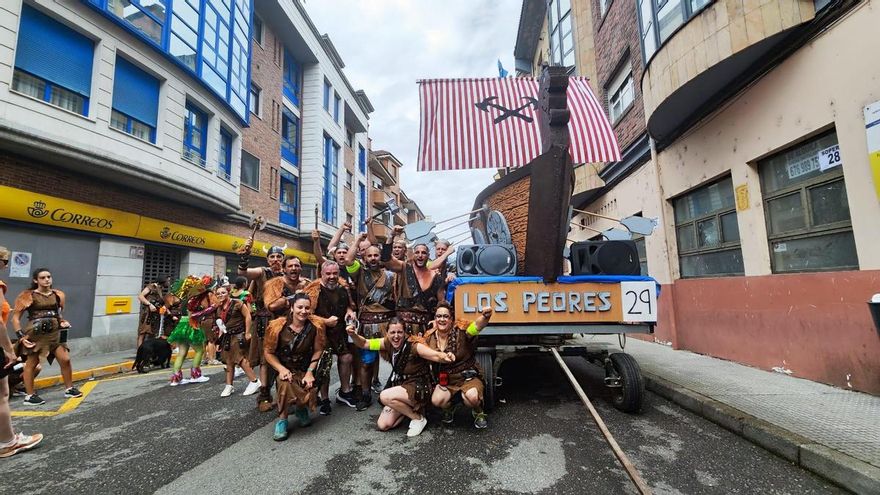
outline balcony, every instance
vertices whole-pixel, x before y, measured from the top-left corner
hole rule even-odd
[[[373,222],[370,227],[372,233],[379,241],[384,243],[391,235],[391,228],[383,224]]]
[[[374,189],[370,191],[370,201],[372,205],[379,207],[384,207],[385,204],[392,199],[394,199],[394,196],[383,190]]]
[[[818,17],[813,0],[718,0],[713,3],[676,17],[682,24],[676,28],[667,13],[649,28],[649,36],[654,36],[654,26],[661,26],[657,41],[646,42],[645,49],[649,59],[642,81],[642,87],[649,134],[656,140],[658,150],[662,150],[691,127],[801,46],[813,35],[853,3],[847,2],[835,8],[823,10]],[[662,42],[652,57],[648,48]],[[648,7],[643,9],[642,26],[646,24],[644,11],[652,15]],[[828,4],[819,3],[820,10]]]

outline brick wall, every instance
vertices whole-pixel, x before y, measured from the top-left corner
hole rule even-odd
[[[593,25],[596,29],[595,36],[595,49],[598,79],[594,87],[607,112],[608,93],[607,86],[622,63],[628,63],[632,70],[635,92],[634,103],[614,125],[615,132],[622,151],[646,131],[645,115],[642,97],[641,82],[643,68],[638,19],[635,4],[632,0],[612,0],[603,18],[600,9],[599,0],[593,0]]]
[[[0,151],[0,185],[12,187],[103,207],[111,208],[216,232],[243,237],[250,236],[250,228],[243,224],[230,222],[220,215],[213,215],[208,211],[155,197],[109,182],[76,174],[70,171]],[[256,235],[260,240],[312,252],[310,242],[294,240],[265,232],[261,232]]]
[[[243,211],[254,212],[278,223],[279,215],[278,190],[279,186],[277,179],[281,161],[280,152],[281,141],[280,132],[280,116],[282,97],[282,46],[268,25],[264,25],[263,46],[252,40],[252,63],[251,67],[253,83],[261,89],[260,116],[250,115],[250,127],[243,129],[242,149],[260,159],[260,171],[259,192],[242,185],[240,199]]]

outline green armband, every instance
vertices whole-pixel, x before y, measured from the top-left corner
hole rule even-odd
[[[354,260],[353,264],[351,265],[346,266],[346,269],[349,274],[353,274],[357,272],[361,267],[361,266],[358,260]]]
[[[480,332],[475,323],[476,322],[471,322],[468,327],[467,326],[466,333],[470,336],[477,336]]]
[[[377,351],[381,350],[382,339],[380,338],[375,338],[371,339],[368,339],[369,350],[372,351]]]

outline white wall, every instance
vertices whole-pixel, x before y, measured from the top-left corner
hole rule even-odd
[[[184,253],[181,261],[180,276],[185,277],[190,274],[199,277],[207,274],[215,277],[214,255],[213,253],[191,250]]]

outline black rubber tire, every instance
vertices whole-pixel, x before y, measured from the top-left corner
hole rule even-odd
[[[624,353],[612,353],[609,358],[615,370],[619,374],[622,384],[621,388],[612,388],[613,396],[612,403],[614,407],[623,412],[630,413],[639,413],[642,409],[645,393],[644,381],[638,363],[631,355]]]
[[[487,352],[477,352],[476,357],[478,363],[482,371],[484,386],[484,407],[486,411],[490,411],[494,408],[495,402],[495,381],[493,363],[493,357],[491,353]]]

